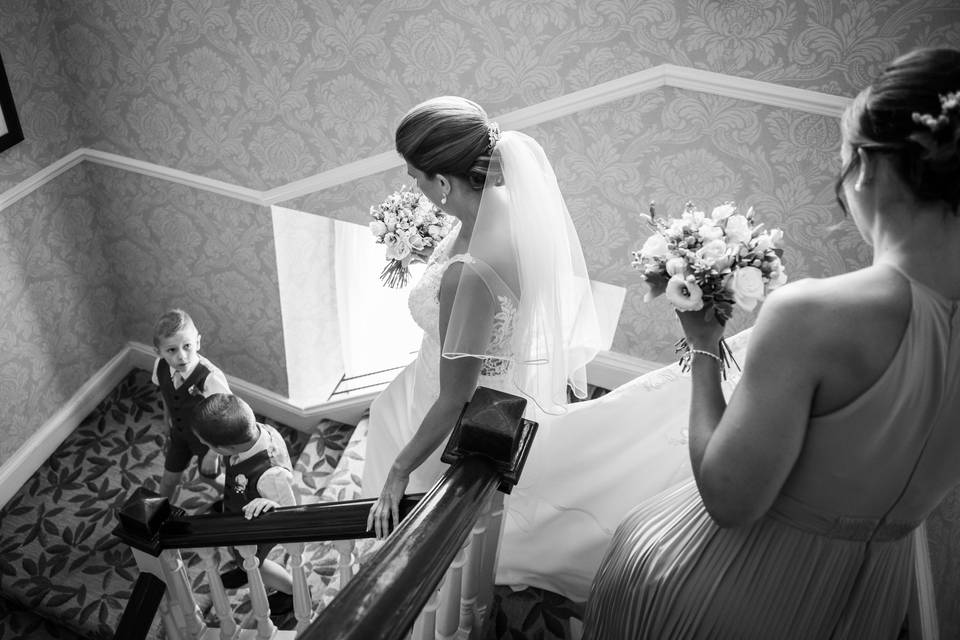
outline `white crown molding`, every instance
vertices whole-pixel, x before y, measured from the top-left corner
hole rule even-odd
[[[84,159],[98,164],[126,170],[152,177],[161,179],[217,194],[264,206],[268,206],[261,191],[194,174],[181,170],[98,150],[82,148]]]
[[[17,184],[0,194],[0,212],[10,206],[81,162],[85,159],[86,149],[81,148],[74,151],[44,168],[25,180]]]
[[[838,117],[850,102],[849,98],[767,82],[670,64],[663,64],[495,117],[504,128],[522,129],[640,93],[666,86],[730,97],[751,102],[834,117]],[[264,206],[281,203],[344,184],[400,166],[403,160],[393,151],[384,152],[265,191],[248,188],[194,174],[181,170],[94,149],[79,148],[0,195],[0,212],[81,161],[88,161],[141,174]]]
[[[503,129],[522,129],[644,92],[667,86],[724,96],[751,102],[834,117],[839,117],[850,102],[849,98],[767,82],[670,64],[663,64],[495,117]],[[395,152],[386,152],[293,182],[265,193],[265,199],[274,204],[283,202],[378,173],[403,164],[402,159]]]
[[[665,84],[677,88],[719,95],[756,103],[820,115],[839,118],[852,100],[847,97],[839,96],[773,83],[669,64],[664,65]]]

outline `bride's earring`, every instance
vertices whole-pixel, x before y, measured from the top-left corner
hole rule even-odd
[[[447,195],[445,194],[443,194],[440,201],[441,205],[445,205],[447,201]]]

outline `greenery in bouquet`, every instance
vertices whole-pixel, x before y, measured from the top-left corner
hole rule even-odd
[[[634,251],[632,265],[642,273],[646,302],[662,295],[679,311],[703,311],[724,325],[731,316],[736,305],[749,312],[772,291],[786,282],[787,278],[782,261],[782,230],[765,228],[756,222],[753,208],[742,214],[734,203],[728,202],[716,207],[709,216],[688,202],[679,218],[657,218],[651,202],[649,220],[655,230],[639,251]],[[676,345],[683,367],[689,366],[690,352],[682,338]],[[725,362],[730,354],[722,341],[719,349]]]
[[[379,204],[370,208],[371,220],[369,227],[377,242],[385,245],[387,264],[381,272],[380,278],[385,285],[396,288],[405,286],[409,280],[409,265],[415,260],[426,261],[437,245],[447,234],[450,228],[450,219],[425,196],[417,190],[404,186]]]

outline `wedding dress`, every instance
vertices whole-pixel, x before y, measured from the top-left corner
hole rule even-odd
[[[534,586],[556,592],[578,602],[586,600],[594,576],[617,525],[631,509],[653,495],[691,477],[686,438],[690,379],[672,364],[639,377],[597,399],[568,405],[564,414],[549,415],[528,404],[540,426],[519,483],[506,500],[496,582],[517,587]],[[363,496],[377,497],[395,457],[413,435],[439,393],[439,287],[445,268],[456,262],[470,262],[472,255],[447,255],[454,238],[453,233],[438,245],[421,278],[409,294],[409,311],[425,333],[418,355],[372,403],[362,485]],[[440,447],[410,475],[407,493],[429,491],[446,467],[440,460]],[[478,385],[514,393],[509,368],[493,366],[498,360],[487,360]],[[490,343],[503,343],[509,338],[511,309],[504,307],[496,322]],[[749,330],[727,339],[737,359],[743,363]],[[736,369],[725,384],[728,392],[736,382]]]

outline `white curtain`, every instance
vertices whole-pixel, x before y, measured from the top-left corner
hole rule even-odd
[[[412,319],[407,306],[407,297],[410,288],[422,272],[423,265],[414,265],[410,284],[401,289],[392,289],[382,284],[378,276],[385,265],[384,247],[375,243],[373,236],[366,226],[335,220],[335,276],[340,334],[345,375],[350,377],[405,365],[413,359],[421,341],[422,332]]]
[[[339,326],[333,277],[334,265],[334,229],[330,218],[274,206],[271,208],[275,243],[288,384],[288,398],[297,405],[309,406],[326,401],[343,374],[343,364],[341,360]]]

